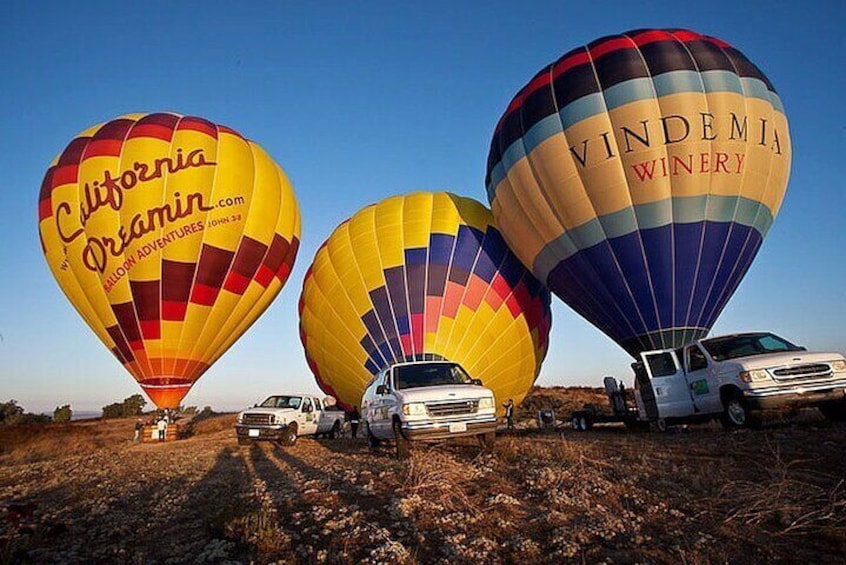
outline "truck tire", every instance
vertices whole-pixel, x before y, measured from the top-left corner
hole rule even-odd
[[[396,455],[399,460],[408,459],[410,452],[410,442],[405,436],[402,430],[400,420],[394,420],[392,426],[395,439],[396,449]]]
[[[341,426],[340,422],[336,420],[333,425],[332,429],[329,433],[329,438],[334,440],[341,438]]]
[[[365,424],[366,430],[365,430],[368,446],[368,448],[372,451],[376,450],[380,444],[380,440],[373,435],[368,424]]]
[[[292,446],[296,444],[297,438],[297,426],[294,424],[290,424],[292,425],[287,426],[283,432],[280,439],[280,443],[285,446]]]
[[[738,391],[734,391],[723,398],[723,412],[721,417],[721,421],[725,429],[735,429],[744,427],[750,425],[750,416],[748,406],[742,394]]]
[[[478,435],[479,442],[483,452],[492,452],[494,448],[496,433],[494,432],[487,432]]]
[[[846,400],[842,400],[838,401],[829,401],[824,403],[819,406],[819,410],[828,421],[840,422],[846,421]]]

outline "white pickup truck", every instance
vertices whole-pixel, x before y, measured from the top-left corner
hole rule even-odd
[[[326,404],[329,398],[321,399],[313,395],[301,394],[273,395],[253,407],[240,412],[237,417],[235,428],[239,444],[244,445],[255,441],[270,440],[286,445],[294,445],[299,436],[312,436],[327,435],[333,439],[340,437],[345,419],[343,411],[331,408]]]
[[[407,458],[411,441],[477,436],[484,450],[493,449],[497,425],[494,394],[477,379],[472,379],[459,364],[445,361],[419,361],[397,364],[377,374],[366,388],[361,403],[366,436],[371,449],[377,447],[382,440],[395,440],[397,458]]]
[[[719,418],[727,429],[758,424],[761,411],[789,407],[817,407],[826,418],[835,421],[846,421],[846,360],[840,353],[812,353],[771,333],[755,332],[727,335],[698,340],[681,348],[643,352],[640,361],[632,364],[635,375],[633,402],[630,391],[612,377],[606,377],[604,382],[613,414],[608,414],[591,405],[572,413],[572,427],[580,432],[600,423],[622,422],[632,429],[650,425],[662,431],[670,424],[701,421]]]
[[[640,418],[662,424],[678,421],[719,417],[727,428],[748,426],[757,422],[758,411],[789,407],[817,407],[830,420],[846,420],[846,359],[840,353],[813,353],[767,331],[720,336],[699,340],[678,349],[641,353],[642,361],[633,365],[635,372],[635,397]]]

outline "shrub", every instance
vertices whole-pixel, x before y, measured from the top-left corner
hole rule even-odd
[[[59,423],[66,423],[71,421],[72,417],[72,411],[71,406],[67,404],[60,407],[56,407],[53,414],[53,421]]]

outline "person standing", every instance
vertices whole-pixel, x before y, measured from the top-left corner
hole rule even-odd
[[[350,415],[350,421],[351,435],[353,439],[357,438],[357,431],[359,426],[360,420],[360,415],[358,411],[357,406],[354,406],[352,413]]]
[[[140,441],[140,436],[143,429],[143,423],[141,419],[139,418],[135,424],[134,431],[134,435],[133,442],[136,443]]]
[[[158,438],[158,442],[164,442],[166,438],[167,420],[163,417],[157,422]]]
[[[514,430],[513,413],[514,406],[513,399],[509,399],[507,403],[503,404],[503,406],[505,409],[505,415],[507,428],[510,432]]]

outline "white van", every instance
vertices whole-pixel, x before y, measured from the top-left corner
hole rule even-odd
[[[769,332],[754,332],[721,336],[698,340],[679,349],[647,352],[641,353],[642,361],[634,365],[637,409],[642,418],[660,423],[720,417],[726,427],[743,427],[755,422],[757,411],[788,407],[817,407],[830,420],[846,420],[846,359],[839,353],[813,353]]]
[[[397,364],[377,374],[366,388],[361,403],[361,412],[369,444],[373,449],[383,440],[395,440],[398,459],[408,457],[409,441],[440,439],[476,435],[484,449],[492,449],[497,425],[494,394],[477,379],[472,379],[459,364],[445,361],[418,361]]]

